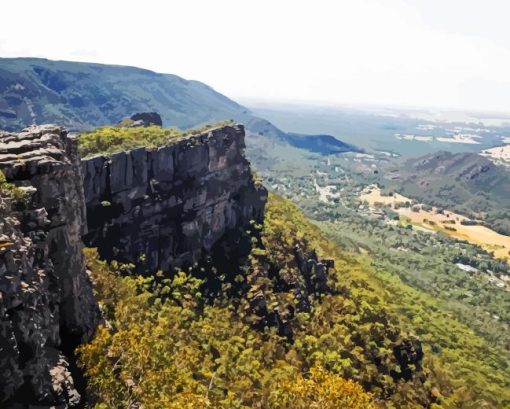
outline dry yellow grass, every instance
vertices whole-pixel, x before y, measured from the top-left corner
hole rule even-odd
[[[370,191],[361,195],[360,198],[363,201],[367,201],[372,207],[376,203],[391,204],[393,205],[399,203],[404,203],[411,200],[397,193],[392,196],[383,196],[380,189],[376,186],[369,186]]]
[[[504,146],[496,147],[484,150],[481,154],[485,156],[491,157],[497,160],[510,161],[510,145],[506,145]]]
[[[360,196],[361,201],[367,201],[372,207],[377,203],[390,204],[396,212],[410,220],[411,223],[419,227],[441,231],[450,236],[476,244],[489,251],[494,252],[495,257],[508,261],[510,261],[510,237],[498,233],[484,226],[466,226],[459,223],[464,220],[469,220],[467,217],[445,210],[443,214],[437,213],[434,209],[430,211],[420,210],[415,212],[410,208],[403,207],[398,209],[394,209],[394,205],[398,203],[404,203],[412,200],[396,193],[393,197],[386,196],[382,196],[379,187],[372,186],[370,192],[365,193]],[[452,228],[456,230],[447,229],[446,227]]]

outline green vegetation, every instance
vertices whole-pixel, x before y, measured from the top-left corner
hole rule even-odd
[[[212,407],[216,408],[251,407],[281,407],[281,403],[300,398],[304,406],[341,396],[346,408],[370,408],[371,397],[358,385],[316,367],[312,368],[309,376],[304,379],[293,362],[293,355],[286,351],[280,338],[270,330],[263,333],[254,330],[242,320],[231,306],[220,303],[214,305],[204,304],[199,281],[182,272],[177,274],[163,287],[166,297],[156,296],[151,281],[140,277],[122,278],[105,264],[96,260],[93,252],[87,251],[87,259],[94,272],[95,286],[109,325],[100,329],[93,342],[80,348],[80,356],[85,365],[90,389],[98,399],[97,408],[125,408],[137,402],[148,408],[195,408]],[[336,393],[331,391],[331,387],[338,389]]]
[[[200,134],[208,131],[215,128],[225,126],[232,125],[236,122],[235,121],[231,119],[220,121],[219,121],[212,123],[207,124],[199,127],[195,127],[187,130],[182,134],[185,136],[191,135],[191,136]]]
[[[332,294],[310,294],[310,310],[300,310],[292,289],[278,284],[283,280],[294,282],[301,279],[292,253],[296,244],[307,250],[316,249],[320,256],[334,255],[339,250],[322,236],[318,228],[310,224],[294,205],[271,194],[265,223],[258,239],[259,226],[253,225],[249,234],[253,247],[246,264],[231,272],[216,271],[214,277],[197,278],[197,269],[170,274],[161,272],[151,278],[122,276],[130,267],[113,263],[109,266],[97,260],[93,250],[87,250],[87,263],[92,272],[98,299],[107,320],[107,326],[99,331],[92,343],[80,347],[79,354],[88,378],[90,392],[98,398],[98,407],[125,407],[137,402],[148,408],[169,407],[281,408],[292,407],[357,408],[413,406],[428,406],[434,399],[432,388],[442,390],[430,371],[409,364],[414,376],[407,381],[394,379],[400,370],[392,349],[405,334],[400,333],[397,315],[389,312],[365,279],[361,279],[340,260],[340,269],[333,270],[329,282]],[[292,337],[278,334],[277,328],[263,317],[276,315],[292,329]],[[217,279],[221,281],[221,291],[211,296],[210,288]],[[263,316],[256,307],[262,299],[268,311]],[[267,273],[276,269],[276,277]]]
[[[326,407],[335,407],[329,384],[336,390],[349,390],[354,398],[344,407],[368,407],[367,399],[376,407],[504,408],[510,405],[508,315],[510,304],[509,293],[495,286],[489,278],[507,275],[510,267],[479,247],[438,234],[417,230],[399,219],[395,213],[383,207],[373,214],[357,200],[362,188],[377,180],[370,163],[357,162],[354,154],[325,159],[276,144],[272,146],[273,152],[286,152],[280,161],[265,155],[268,146],[250,150],[263,166],[258,169],[269,187],[293,199],[319,226],[311,225],[296,206],[271,194],[262,233],[251,237],[253,245],[248,263],[230,271],[162,273],[152,280],[122,276],[126,266],[106,266],[89,255],[89,264],[94,274],[99,297],[107,314],[109,330],[103,329],[92,343],[81,349],[91,391],[105,407],[124,407],[130,402],[140,402],[148,407],[197,407],[310,407],[320,402]],[[335,258],[335,269],[328,278],[332,294],[311,294],[311,310],[299,311],[291,289],[280,286],[283,276],[299,281],[292,255],[296,243],[308,249],[315,249],[322,258]],[[395,381],[389,373],[399,368],[391,351],[399,339],[417,336],[423,342],[425,357],[421,368],[413,368],[413,379]],[[281,334],[251,307],[261,296],[270,314],[278,315],[293,330],[291,339]],[[322,202],[318,200],[317,186],[333,186],[333,196]],[[132,292],[143,299],[142,305],[121,294],[126,283],[135,288]],[[220,283],[221,291],[211,292],[211,272]],[[455,264],[461,263],[477,268],[478,272],[466,272]],[[104,291],[99,275],[106,275]],[[261,139],[257,143],[272,143]]]
[[[101,329],[92,343],[81,347],[79,352],[88,377],[90,391],[98,397],[98,408],[124,407],[139,401],[146,407],[289,407],[290,402],[303,401],[301,407],[312,407],[320,402],[326,407],[370,407],[368,402],[377,407],[426,407],[433,402],[432,407],[461,408],[505,407],[510,404],[508,377],[508,351],[489,343],[452,315],[441,301],[406,284],[394,274],[376,265],[370,256],[350,256],[329,240],[289,202],[271,194],[261,238],[263,247],[251,253],[249,266],[242,267],[243,275],[234,274],[238,283],[250,284],[245,298],[228,295],[233,283],[218,271],[223,280],[223,297],[208,298],[204,279],[197,279],[192,271],[169,274],[159,273],[156,278],[124,277],[119,273],[131,267],[98,262],[93,251],[87,250],[88,264],[92,271],[98,298],[107,319],[107,327]],[[268,306],[285,314],[295,303],[291,295],[275,286],[275,281],[262,273],[268,261],[280,266],[280,274],[295,274],[291,254],[296,242],[316,249],[320,255],[335,258],[335,270],[330,278],[333,294],[313,297],[311,311],[287,315],[293,330],[293,341],[278,335],[273,326],[255,329],[261,318],[249,308],[256,293],[263,293]],[[391,348],[406,333],[415,333],[424,342],[425,356],[422,369],[416,371],[412,380],[395,382],[384,369],[396,367]],[[344,406],[335,406],[335,391],[342,391]],[[358,385],[362,385],[372,396],[365,394]]]
[[[27,199],[24,191],[13,184],[7,182],[5,175],[0,170],[0,196],[4,196],[12,198],[18,202],[23,202]]]
[[[82,133],[79,138],[79,149],[82,157],[88,157],[100,154],[105,155],[110,155],[114,153],[140,147],[156,148],[167,145],[175,141],[185,137],[198,135],[216,127],[230,125],[234,122],[227,120],[208,125],[183,132],[175,128],[162,128],[157,126],[128,128],[112,126],[102,127],[90,132]]]
[[[245,108],[199,81],[189,81],[174,75],[157,73],[147,70],[132,67],[62,61],[53,61],[35,58],[1,58],[0,67],[4,81],[0,94],[0,106],[7,106],[17,114],[8,117],[0,115],[0,129],[18,130],[33,122],[31,115],[35,115],[38,123],[55,123],[73,130],[90,130],[103,125],[117,123],[123,118],[136,112],[157,112],[161,114],[163,123],[186,129],[207,123],[231,118],[244,123],[257,120]],[[15,84],[23,84],[23,89],[19,90]]]
[[[510,173],[503,167],[495,165],[486,158],[476,154],[439,152],[390,167],[384,176],[379,181],[387,191],[396,191],[404,195],[443,209],[447,209],[467,216],[479,221],[502,234],[510,235]],[[398,178],[392,178],[396,173]]]
[[[340,276],[343,282],[352,280],[346,287],[357,287],[356,281],[361,279],[367,283],[370,293],[381,298],[372,298],[371,304],[382,305],[399,316],[401,329],[417,334],[423,342],[426,352],[426,364],[432,373],[444,398],[441,406],[468,408],[475,402],[475,407],[505,407],[510,404],[509,382],[508,378],[510,357],[507,327],[494,320],[488,320],[482,309],[473,316],[473,308],[454,303],[450,304],[436,295],[412,288],[417,282],[401,280],[397,274],[401,272],[404,279],[413,273],[418,277],[425,272],[436,278],[444,277],[448,280],[448,275],[440,275],[430,269],[430,264],[441,263],[436,245],[430,248],[431,254],[424,254],[422,259],[412,260],[416,253],[404,252],[390,258],[391,248],[397,247],[390,240],[397,240],[404,231],[412,235],[417,232],[405,228],[392,236],[381,235],[382,231],[373,229],[376,221],[368,219],[364,225],[353,220],[352,226],[322,223],[316,231],[317,239],[329,248],[329,254],[335,257],[337,271],[346,271],[345,275]],[[379,248],[368,246],[369,253],[379,256],[359,255],[349,256],[322,236],[321,230],[328,232],[335,241],[346,245],[351,248],[356,236],[366,246],[370,242],[362,232],[369,232],[373,240],[379,236]],[[501,290],[497,293],[502,297],[491,305],[508,314],[508,293]],[[495,295],[488,284],[483,287],[487,294],[479,298],[483,303]],[[473,292],[478,288],[475,284],[482,278],[480,274],[470,282]],[[445,283],[444,286],[458,293],[454,285]],[[409,236],[410,243],[416,242],[416,236]],[[422,238],[435,236],[421,232]],[[476,328],[476,332],[462,321]],[[381,248],[388,249],[386,253],[381,253]],[[473,250],[477,247],[466,245]],[[452,240],[444,236],[444,240]],[[356,230],[350,230],[356,225]],[[500,308],[498,302],[503,304]]]
[[[96,130],[82,134],[79,138],[79,149],[82,157],[86,157],[101,154],[107,155],[141,146],[152,148],[168,145],[172,139],[182,137],[182,133],[178,130],[174,128],[161,128],[157,126],[152,126],[145,128],[123,128],[110,126],[96,129]]]
[[[283,194],[297,203],[328,237],[338,245],[335,255],[338,270],[344,269],[349,272],[342,278],[357,276],[370,283],[371,292],[381,295],[381,303],[400,317],[400,327],[416,334],[424,342],[426,367],[439,379],[442,407],[489,407],[500,408],[509,406],[510,342],[508,335],[510,320],[510,293],[496,285],[498,277],[509,276],[510,266],[478,246],[451,238],[442,233],[415,228],[398,218],[395,212],[384,206],[374,210],[359,201],[359,195],[366,186],[378,182],[380,175],[373,172],[374,159],[358,157],[352,154],[332,156],[327,158],[313,157],[305,153],[291,152],[277,161],[259,157],[257,150],[252,150],[252,158],[269,188]],[[321,201],[316,186],[330,186],[333,196]],[[456,263],[475,267],[478,271],[463,271]],[[299,171],[295,169],[294,163],[299,163]]]

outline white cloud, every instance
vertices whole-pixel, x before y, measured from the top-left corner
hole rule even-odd
[[[3,20],[0,29],[1,56],[31,56],[134,65],[204,81],[230,96],[283,100],[337,103],[361,103],[456,107],[473,109],[510,111],[510,42],[500,38],[504,33],[510,39],[510,27],[494,29],[492,18],[498,21],[510,11],[510,5],[494,0],[482,1],[394,0],[316,0],[240,1],[236,0],[138,1],[102,1],[26,0],[2,5]]]

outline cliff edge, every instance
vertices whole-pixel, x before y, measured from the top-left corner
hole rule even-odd
[[[100,256],[105,259],[134,263],[143,271],[153,272],[158,269],[169,271],[175,267],[183,267],[201,259],[229,232],[249,225],[250,221],[261,222],[267,197],[266,189],[255,182],[248,161],[244,155],[245,143],[245,134],[243,125],[216,127],[197,135],[178,138],[164,147],[154,148],[141,147],[107,156],[98,156],[83,160],[83,181],[87,210],[88,232],[84,239],[88,246],[98,248]]]
[[[68,137],[65,129],[52,125],[30,127],[18,134],[0,132],[0,169],[6,177],[0,187],[0,349],[0,406],[22,408],[30,404],[72,406],[78,404],[80,396],[75,387],[71,371],[73,349],[78,343],[90,340],[99,320],[99,312],[83,262],[81,237],[85,223],[85,212],[79,159],[75,140]]]

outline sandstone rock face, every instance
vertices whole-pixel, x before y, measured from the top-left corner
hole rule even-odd
[[[201,259],[228,232],[248,225],[251,219],[261,223],[268,191],[254,183],[248,162],[244,155],[244,129],[241,125],[219,127],[202,134],[176,140],[168,146],[156,149],[140,148],[115,154],[110,157],[99,156],[82,161],[85,195],[87,208],[88,234],[83,238],[88,246],[98,247],[101,258],[136,263],[141,271],[170,270],[174,267],[183,267]]]
[[[0,407],[22,408],[31,405],[67,407],[77,405],[81,398],[75,388],[70,370],[73,348],[80,342],[88,340],[96,328],[100,315],[84,265],[81,251],[83,228],[86,224],[83,191],[81,185],[81,169],[75,143],[62,128],[50,125],[29,128],[18,134],[0,133],[0,170],[5,174],[7,181],[19,186],[26,196],[25,200],[17,199],[0,189]]]
[[[303,251],[299,245],[296,245],[294,249],[294,258],[300,275],[300,279],[287,283],[293,287],[296,298],[299,302],[297,306],[306,311],[310,309],[309,299],[309,294],[313,293],[318,294],[329,294],[331,291],[327,283],[330,269],[334,268],[334,259],[328,259],[320,260],[315,251],[307,252]]]

